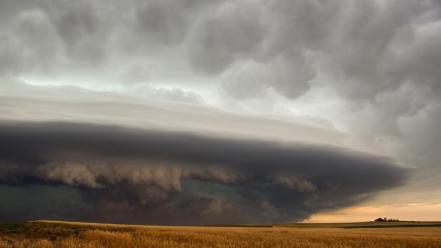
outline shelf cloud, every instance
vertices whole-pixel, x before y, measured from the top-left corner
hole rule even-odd
[[[242,223],[302,220],[317,212],[360,203],[386,205],[395,203],[438,202],[441,197],[440,187],[441,105],[441,5],[439,0],[378,0],[368,1],[346,0],[93,0],[1,0],[0,5],[0,203],[0,213],[1,219],[28,219],[41,218],[148,223]],[[439,218],[439,211],[432,214],[434,219]]]
[[[0,183],[4,186],[25,190],[44,186],[47,191],[62,188],[67,191],[76,191],[80,196],[76,202],[71,202],[75,208],[58,210],[55,206],[48,210],[52,215],[96,221],[171,224],[259,223],[267,223],[288,220],[300,220],[320,210],[343,207],[368,198],[376,192],[399,186],[404,182],[407,172],[393,163],[390,159],[330,146],[269,142],[246,139],[236,139],[204,136],[188,133],[135,129],[105,125],[55,122],[2,122],[0,126]],[[29,212],[25,215],[37,219],[49,218],[50,214]],[[21,220],[23,215],[19,212],[15,215],[1,215],[2,220]],[[57,202],[57,196],[49,201]]]

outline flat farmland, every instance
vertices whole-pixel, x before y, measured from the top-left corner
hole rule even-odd
[[[441,222],[416,222],[382,223],[366,222],[358,223],[322,224],[294,224],[263,226],[162,226],[122,225],[87,223],[47,221],[34,221],[36,222],[12,223],[0,224],[0,248],[13,247],[59,247],[63,248],[84,247],[92,248],[97,247],[160,247],[184,248],[191,247],[312,247],[316,248],[327,247],[373,247],[441,247]]]

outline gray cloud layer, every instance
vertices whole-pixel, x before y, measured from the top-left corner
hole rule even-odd
[[[406,166],[420,168],[424,175],[418,179],[439,175],[440,165],[441,87],[439,64],[441,60],[441,5],[439,0],[384,0],[372,1],[338,0],[323,1],[271,0],[239,0],[217,1],[187,0],[129,0],[124,2],[115,0],[76,1],[62,0],[2,0],[0,6],[0,118],[11,120],[73,120],[120,124],[130,126],[133,122],[155,128],[166,126],[173,130],[236,134],[235,129],[250,130],[247,137],[277,139],[302,133],[302,140],[313,139],[314,130],[297,128],[287,124],[250,118],[245,121],[235,122],[242,117],[213,114],[210,110],[193,108],[187,111],[186,106],[168,105],[163,108],[146,108],[123,103],[128,101],[116,95],[84,91],[74,87],[58,88],[52,85],[75,85],[98,91],[103,90],[140,97],[148,104],[159,99],[168,101],[207,104],[224,109],[248,112],[287,114],[298,113],[326,119],[355,140],[357,147],[369,147],[365,150],[387,154]],[[75,161],[59,169],[54,168],[50,178],[55,181],[65,177],[65,170],[71,175],[89,173],[84,161]],[[102,186],[96,179],[102,172],[94,172],[80,182],[98,190]],[[335,134],[317,134],[323,143],[334,143]],[[79,178],[61,183],[79,187]],[[47,191],[47,187],[31,186],[30,190]],[[213,202],[213,209],[221,209],[222,201]],[[428,187],[439,187],[432,178]],[[68,195],[77,195],[69,186]],[[135,120],[134,115],[142,116],[145,120]],[[30,84],[47,85],[38,89]],[[188,187],[194,187],[199,182],[191,182]],[[72,104],[86,99],[88,103]],[[438,194],[427,198],[440,198]],[[272,206],[262,203],[268,210]],[[96,99],[95,104],[90,104],[92,98]],[[285,179],[277,179],[288,184]]]
[[[409,82],[423,85],[439,92],[439,72],[436,66],[440,61],[439,49],[441,8],[438,1],[391,0],[358,2],[350,0],[338,1],[200,1],[196,0],[136,1],[53,1],[49,0],[29,1],[2,1],[2,23],[0,30],[3,42],[0,48],[1,61],[7,61],[0,66],[1,74],[64,74],[68,69],[88,75],[105,72],[110,73],[115,69],[120,73],[129,72],[136,68],[145,68],[145,75],[161,73],[158,65],[175,69],[172,61],[177,59],[190,66],[190,70],[210,74],[227,73],[226,85],[234,81],[235,88],[226,86],[225,90],[233,96],[256,96],[254,91],[248,92],[249,84],[230,75],[235,73],[244,76],[255,73],[265,74],[264,80],[259,82],[263,89],[271,87],[284,96],[296,98],[307,90],[320,73],[330,77],[334,88],[342,95],[354,99],[372,99],[380,92],[394,90]],[[257,63],[257,68],[240,69],[242,63]],[[128,68],[116,64],[117,60],[127,62]],[[96,73],[89,70],[91,64],[95,65]]]
[[[347,206],[369,198],[373,193],[400,185],[407,173],[387,158],[352,151],[337,147],[208,137],[188,133],[152,131],[100,125],[50,122],[2,122],[0,126],[0,191],[9,186],[9,193],[2,196],[1,220],[16,220],[26,218],[42,218],[59,217],[98,221],[142,223],[185,224],[278,222],[303,219],[320,210]],[[17,205],[32,190],[43,195],[49,202],[43,207],[46,211],[27,209],[22,207],[8,208],[6,204]],[[72,194],[72,199],[64,202],[59,199]]]
[[[441,63],[439,44],[441,40],[441,6],[437,0],[417,1],[411,0],[357,1],[352,0],[324,1],[207,1],[190,0],[140,1],[60,1],[42,0],[34,1],[1,1],[0,50],[0,77],[37,78],[46,82],[66,82],[91,85],[98,88],[108,85],[123,85],[148,98],[156,97],[182,101],[198,102],[198,96],[182,90],[196,87],[213,89],[212,83],[228,98],[239,101],[259,98],[271,91],[289,99],[296,99],[315,87],[329,89],[347,102],[348,109],[343,110],[355,115],[348,122],[370,123],[370,135],[390,139],[398,135],[411,136],[401,125],[401,118],[415,117],[420,112],[430,112],[441,107],[440,88],[440,73],[437,65]],[[172,90],[160,87],[171,85],[176,88]],[[150,84],[154,84],[161,89],[157,92]],[[429,120],[440,124],[440,119]]]

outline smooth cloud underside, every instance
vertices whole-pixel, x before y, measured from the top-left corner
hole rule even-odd
[[[197,135],[190,133],[134,129],[103,125],[54,122],[2,122],[0,126],[0,181],[1,203],[0,220],[59,218],[94,221],[169,224],[258,223],[301,220],[320,210],[347,206],[366,199],[376,192],[400,185],[406,177],[406,171],[395,165],[389,159],[335,147],[303,144],[270,142],[246,139],[233,139]],[[44,201],[32,202],[36,195],[42,195]]]

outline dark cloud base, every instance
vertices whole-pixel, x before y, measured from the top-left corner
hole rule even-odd
[[[404,182],[407,172],[387,158],[357,152],[336,147],[202,136],[189,133],[131,129],[122,127],[90,124],[51,122],[2,122],[0,126],[0,180],[1,202],[0,220],[46,219],[51,218],[109,222],[165,224],[263,223],[301,220],[320,210],[347,206],[367,199],[376,192],[398,186]],[[35,208],[29,206],[30,195],[35,202]]]

